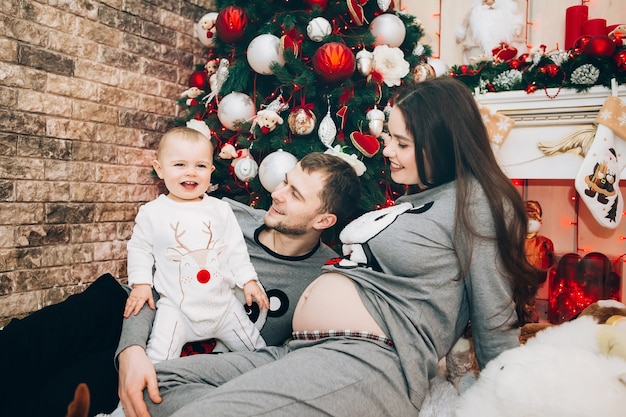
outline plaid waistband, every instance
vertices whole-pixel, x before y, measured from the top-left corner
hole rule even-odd
[[[330,337],[352,337],[363,338],[382,342],[391,347],[395,346],[393,342],[389,337],[374,334],[370,332],[364,331],[340,330],[326,330],[324,331],[302,331],[292,332],[292,338],[295,340],[317,340]]]

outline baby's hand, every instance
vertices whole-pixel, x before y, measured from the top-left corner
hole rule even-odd
[[[244,284],[243,289],[245,297],[246,303],[249,307],[251,305],[253,300],[257,302],[258,305],[261,310],[265,309],[269,309],[269,300],[266,294],[260,286],[256,280],[251,280]]]
[[[129,317],[131,314],[137,315],[145,303],[148,302],[149,307],[154,310],[155,305],[150,284],[135,284],[126,302],[124,313],[125,318]]]

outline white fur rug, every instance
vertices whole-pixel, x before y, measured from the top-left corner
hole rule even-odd
[[[418,417],[452,417],[452,412],[458,401],[459,396],[455,387],[448,381],[444,375],[438,375],[430,381],[430,389],[424,401]]]

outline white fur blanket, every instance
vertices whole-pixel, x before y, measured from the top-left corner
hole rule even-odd
[[[457,390],[446,378],[445,375],[438,375],[430,381],[430,389],[425,399],[418,417],[452,417],[452,412],[458,401],[459,397]]]

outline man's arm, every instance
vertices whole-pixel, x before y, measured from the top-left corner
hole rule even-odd
[[[121,352],[130,346],[139,345],[145,350],[155,316],[155,310],[151,309],[148,305],[144,305],[137,315],[133,315],[123,320],[121,335],[115,355],[116,365],[119,370],[119,356]],[[153,289],[153,296],[156,304],[159,297],[157,293]]]
[[[151,331],[155,313],[148,305],[144,305],[139,313],[124,319],[120,339],[115,357],[115,362],[119,372],[119,383],[118,392],[126,417],[145,417],[149,416],[143,397],[143,392],[147,387],[151,400],[156,403],[161,402],[154,366],[148,358],[145,350],[148,338]],[[159,296],[153,290],[153,295],[157,301]]]

